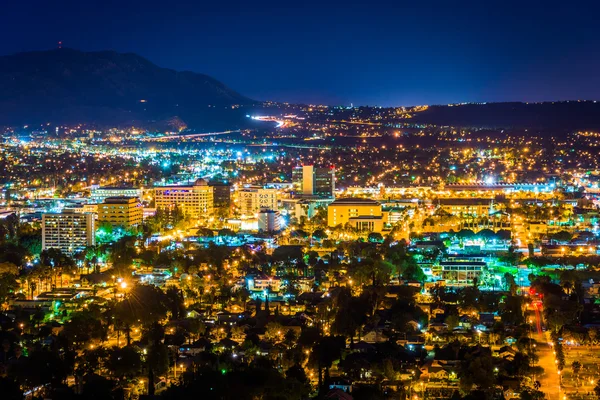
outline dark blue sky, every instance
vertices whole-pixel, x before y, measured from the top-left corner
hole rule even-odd
[[[65,46],[85,50],[111,49],[138,53],[161,66],[207,73],[247,96],[263,100],[341,104],[411,105],[471,101],[531,101],[573,99],[600,99],[600,1],[472,1],[318,1],[214,1],[195,1],[31,0],[27,1],[5,0],[0,3],[0,54],[53,48],[60,39]]]

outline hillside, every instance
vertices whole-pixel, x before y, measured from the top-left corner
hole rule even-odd
[[[111,51],[85,52],[69,49],[56,49],[48,51],[21,53],[0,58],[0,125],[52,122],[57,123],[67,123],[126,124],[136,122],[144,124],[165,120],[177,116],[187,123],[200,127],[218,125],[231,114],[231,105],[250,105],[253,101],[228,88],[222,83],[206,75],[190,72],[182,72],[159,67],[144,58],[134,54],[124,54]]]
[[[431,106],[425,111],[416,114],[414,121],[420,123],[468,127],[538,129],[552,131],[600,130],[600,103],[592,101],[564,101],[562,102],[524,103],[513,102],[505,103],[471,104],[448,106]]]

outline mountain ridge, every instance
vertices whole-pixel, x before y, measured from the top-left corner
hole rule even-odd
[[[224,118],[223,109],[238,105],[250,105],[256,102],[238,93],[219,81],[205,74],[163,68],[134,53],[120,53],[112,50],[89,52],[66,48],[43,51],[24,52],[0,57],[0,111],[0,124],[9,125],[50,122],[57,123],[74,123],[83,122],[105,124],[126,124],[136,121],[144,123],[178,117],[193,125],[209,125]]]

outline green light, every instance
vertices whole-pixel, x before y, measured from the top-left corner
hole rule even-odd
[[[222,369],[221,372],[224,376],[227,372],[227,370],[226,369]]]

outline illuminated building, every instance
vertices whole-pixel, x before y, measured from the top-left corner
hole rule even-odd
[[[303,195],[312,196],[314,193],[314,167],[311,165],[303,165],[302,168],[302,189],[301,191]]]
[[[335,191],[335,167],[327,168],[315,167],[312,165],[304,165],[304,166],[294,168],[292,172],[292,179],[296,186],[300,188],[300,191],[303,196],[316,196],[328,198],[333,198]]]
[[[436,202],[442,210],[451,215],[458,216],[473,216],[471,217],[485,216],[489,215],[494,200],[481,198],[446,198],[444,199],[440,199]]]
[[[95,243],[95,222],[94,215],[90,213],[79,213],[64,211],[63,213],[49,214],[42,214],[42,249],[45,250],[52,248],[59,249],[66,254],[71,255],[83,250],[88,246],[93,246]]]
[[[253,187],[239,190],[240,212],[241,214],[247,216],[252,216],[263,210],[278,210],[278,200],[277,189],[251,188]]]
[[[374,200],[359,198],[344,198],[333,201],[328,207],[328,226],[332,227],[349,224],[354,228],[360,231],[379,232],[383,230],[384,221],[385,222],[381,204]]]
[[[273,277],[262,274],[255,274],[246,276],[247,289],[251,292],[258,292],[262,294],[281,291],[283,287],[283,281],[277,277]]]
[[[268,210],[263,210],[258,213],[258,230],[266,232],[276,232],[281,230],[281,216],[278,211]]]
[[[229,182],[217,181],[209,181],[208,185],[213,188],[213,207],[227,210],[230,208],[231,200],[231,186]]]
[[[314,168],[314,194],[321,197],[333,198],[335,194],[335,167],[329,168]]]
[[[445,281],[445,285],[451,287],[463,287],[473,285],[474,279],[479,279],[483,269],[486,265],[486,262],[482,261],[471,261],[473,260],[463,261],[453,260],[451,261],[445,261],[440,263],[442,270],[442,277]]]
[[[132,197],[140,199],[142,198],[142,189],[138,188],[126,187],[101,187],[97,185],[93,185],[91,189],[90,202],[95,203],[102,203],[106,198],[113,197]]]
[[[183,186],[162,186],[154,188],[155,202],[156,208],[169,209],[176,207],[180,208],[188,216],[195,219],[212,214],[214,206],[213,191],[213,187],[209,186],[204,180],[199,179],[193,185]]]
[[[121,226],[119,227],[128,228],[136,226],[142,223],[143,215],[143,208],[138,199],[134,197],[110,197],[105,199],[103,203],[98,206],[98,219],[100,223],[108,223],[114,227]]]

